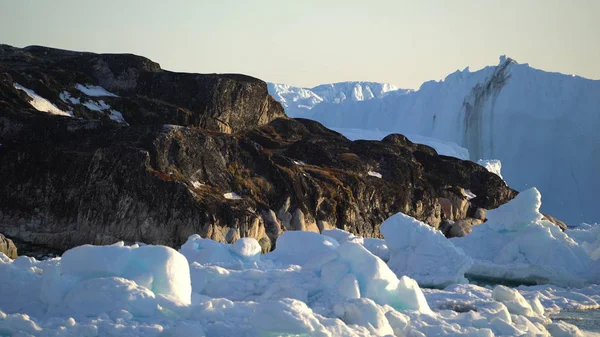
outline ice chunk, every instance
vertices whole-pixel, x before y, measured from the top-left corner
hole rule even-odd
[[[550,324],[546,327],[551,336],[556,337],[585,337],[586,335],[575,326],[569,323],[562,321],[558,321]],[[592,337],[591,333],[588,337]]]
[[[385,242],[385,240],[372,238],[363,238],[342,230],[335,228],[330,230],[323,230],[321,234],[334,238],[340,244],[347,241],[362,244],[368,251],[377,256],[383,260],[387,262],[389,260],[390,254],[389,250]]]
[[[189,262],[198,262],[199,264],[216,265],[240,268],[238,267],[248,266],[255,262],[260,260],[261,247],[257,240],[253,238],[244,238],[237,240],[234,244],[230,245],[213,241],[209,239],[204,239],[195,233],[182,245],[180,252],[187,258]]]
[[[421,290],[418,285],[413,279],[403,276],[399,279],[389,267],[380,259],[366,250],[362,245],[350,242],[345,242],[336,251],[338,260],[347,264],[350,268],[348,272],[356,277],[359,286],[361,297],[369,298],[379,304],[387,304],[399,310],[415,310],[426,313],[430,312],[430,309]]]
[[[576,228],[566,230],[565,233],[566,234],[580,245],[588,254],[592,260],[600,260],[600,224],[589,225],[585,224],[584,226],[580,226]]]
[[[360,298],[336,305],[334,311],[339,318],[347,324],[353,324],[368,327],[373,335],[382,336],[395,334],[382,308],[370,299]]]
[[[384,221],[380,228],[390,252],[389,267],[399,276],[406,275],[414,279],[423,286],[443,287],[453,283],[468,283],[464,275],[472,265],[472,260],[461,249],[456,247],[440,232],[430,226],[402,213],[398,213]]]
[[[307,305],[303,302],[291,299],[284,299],[279,301],[268,301],[259,304],[248,319],[254,326],[254,336],[272,335],[275,336],[286,336],[299,335],[327,337],[331,335]]]
[[[62,303],[67,314],[74,314],[92,317],[117,310],[125,310],[135,316],[144,317],[149,317],[157,314],[158,308],[154,293],[147,288],[139,285],[130,280],[116,277],[109,277],[107,278],[97,278],[87,279],[77,283],[66,295]]]
[[[310,260],[332,251],[339,247],[339,243],[332,238],[311,232],[299,231],[286,231],[277,238],[276,245],[276,249],[267,255],[282,264],[289,264],[304,265]]]
[[[501,285],[494,287],[492,295],[494,300],[498,301],[506,305],[510,313],[527,316],[534,316],[535,313],[532,307],[518,291]]]
[[[591,259],[583,248],[561,231],[559,227],[546,220],[542,220],[542,215],[539,211],[541,203],[541,197],[537,189],[533,188],[522,192],[514,199],[496,209],[488,211],[486,215],[488,221],[481,225],[474,227],[472,233],[462,238],[450,239],[476,262],[467,274],[477,277],[501,279],[529,283],[554,283],[560,285],[582,286],[586,281],[595,282],[599,281],[592,274]]]
[[[26,312],[32,315],[40,315],[45,309],[43,304],[39,299],[39,293],[41,286],[41,278],[36,269],[26,266],[19,266],[19,262],[23,262],[23,258],[13,261],[0,252],[0,282],[0,310],[10,314]]]
[[[333,228],[335,229],[327,230],[323,230],[321,234],[332,238],[336,240],[340,244],[347,241],[351,241],[354,237],[355,239],[357,237],[353,234],[337,228]]]
[[[234,254],[247,260],[251,260],[256,261],[260,259],[261,251],[261,247],[257,240],[253,238],[241,238],[231,245],[231,250]]]
[[[164,246],[144,246],[137,248],[122,246],[100,246],[84,245],[67,251],[63,255],[61,261],[61,268],[64,275],[83,280],[92,278],[113,277],[120,277],[131,280],[149,289],[156,294],[164,295],[185,304],[191,303],[191,285],[188,261],[183,255],[171,248]]]

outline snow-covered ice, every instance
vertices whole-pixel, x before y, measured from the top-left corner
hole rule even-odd
[[[63,111],[46,99],[42,97],[37,94],[32,90],[24,87],[17,83],[13,83],[15,88],[24,92],[28,95],[31,100],[29,102],[36,110],[52,114],[73,117],[72,113]]]

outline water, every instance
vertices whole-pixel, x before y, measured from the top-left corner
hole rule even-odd
[[[558,314],[551,315],[551,319],[556,321],[561,320],[574,325],[578,327],[579,329],[592,332],[600,333],[600,310],[588,310],[584,311],[568,310],[564,310]]]

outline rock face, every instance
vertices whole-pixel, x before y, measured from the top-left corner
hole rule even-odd
[[[162,70],[158,64],[140,56],[125,54],[100,54],[75,52],[35,46],[20,49],[0,44],[0,94],[11,99],[0,103],[0,109],[8,107],[2,105],[28,106],[27,96],[14,88],[14,82],[31,90],[53,103],[58,109],[71,112],[75,117],[110,120],[111,111],[118,111],[129,125],[171,124],[198,127],[229,133],[264,124],[276,118],[285,116],[283,109],[268,93],[266,83],[248,76],[235,74],[200,74],[178,73]],[[89,86],[99,86],[111,95],[94,90],[79,90]]]
[[[108,244],[120,240],[179,246],[193,233],[222,242],[232,242],[242,237],[257,238],[264,252],[273,249],[277,236],[284,230],[318,231],[337,227],[365,237],[380,237],[379,225],[390,216],[400,211],[436,227],[444,220],[453,221],[475,216],[477,209],[493,209],[517,195],[498,177],[475,163],[438,155],[433,148],[411,142],[402,135],[390,135],[382,141],[352,141],[314,121],[285,118],[279,105],[267,96],[264,82],[239,75],[213,75],[179,74],[162,71],[155,63],[137,56],[84,54],[34,47],[21,49],[3,46],[0,53],[0,174],[0,231],[25,242],[62,250],[85,243]],[[128,124],[116,123],[102,113],[84,114],[82,105],[61,103],[60,94],[67,90],[73,98],[76,91],[72,86],[83,82],[87,87],[98,86],[118,96],[101,97],[112,106],[118,106]],[[34,110],[24,94],[13,87],[17,80],[65,111],[72,107],[73,114],[83,119],[52,115]],[[470,189],[477,197],[468,200],[463,192]]]
[[[6,238],[4,235],[0,234],[0,253],[2,253],[9,257],[9,258],[13,259],[17,258],[18,254],[17,253],[17,248],[11,239]]]

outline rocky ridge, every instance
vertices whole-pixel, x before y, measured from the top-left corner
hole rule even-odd
[[[438,228],[464,220],[473,224],[484,221],[484,210],[497,207],[517,195],[499,177],[473,162],[438,155],[433,148],[413,143],[400,134],[391,135],[380,141],[352,141],[312,120],[286,118],[280,105],[268,96],[265,82],[242,75],[203,75],[166,72],[150,60],[134,55],[108,55],[62,51],[40,47],[17,48],[0,46],[0,176],[4,177],[0,189],[0,232],[27,243],[60,250],[87,243],[109,244],[119,240],[179,246],[193,233],[222,242],[232,242],[241,237],[256,237],[264,251],[271,250],[279,234],[286,230],[318,231],[335,227],[366,237],[380,237],[379,225],[389,216],[401,211]],[[26,92],[15,87],[16,82],[76,117],[58,116],[34,109]],[[84,104],[88,100],[101,107],[100,98],[110,109],[94,111]],[[119,112],[125,121],[114,120],[112,110]]]

